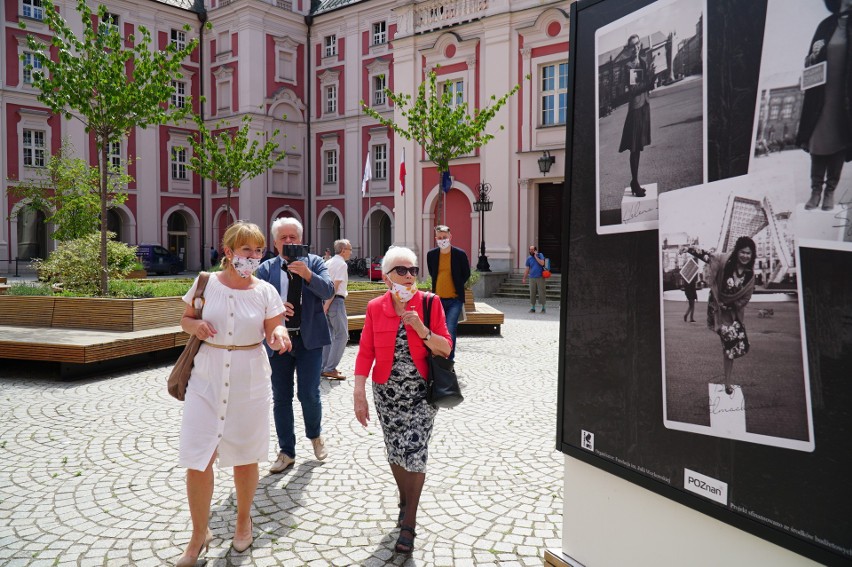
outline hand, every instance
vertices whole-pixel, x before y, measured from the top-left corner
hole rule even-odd
[[[287,320],[294,315],[294,306],[292,303],[288,302],[284,302],[284,313],[283,313],[285,321]]]
[[[811,56],[812,58],[816,58],[824,46],[825,44],[824,40],[819,40],[815,41],[812,47]]]
[[[402,315],[402,320],[404,324],[410,326],[421,336],[427,332],[425,327],[417,311],[412,309],[410,310],[406,310]]]
[[[522,279],[522,284],[526,284],[526,277],[525,277],[523,278]]]
[[[198,339],[204,341],[218,333],[212,324],[206,321],[201,320],[196,328],[194,332],[195,335]]]
[[[291,262],[289,262],[287,268],[289,272],[297,274],[307,281],[310,281],[312,274],[311,270],[305,262],[298,260]]]
[[[370,420],[368,405],[365,392],[356,390],[354,394],[354,410],[356,419],[362,426],[367,427]]]
[[[268,345],[272,350],[276,350],[276,345],[279,345],[277,350],[278,354],[282,354],[288,351],[292,350],[292,343],[284,327],[279,326],[273,331],[271,339],[267,341]]]

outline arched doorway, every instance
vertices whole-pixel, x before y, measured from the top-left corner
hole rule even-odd
[[[318,245],[316,253],[322,255],[323,251],[327,248],[333,251],[333,245],[335,241],[341,238],[341,222],[340,218],[336,212],[330,210],[323,214],[319,221],[318,228]]]
[[[186,263],[187,259],[188,243],[188,222],[183,213],[175,212],[169,216],[167,223],[167,236],[168,238],[167,247],[169,251],[177,256]]]
[[[47,254],[47,231],[45,214],[42,211],[26,206],[20,209],[17,214],[17,258],[23,260],[28,260],[36,258],[46,258]]]
[[[125,241],[122,231],[123,227],[123,223],[121,217],[118,212],[113,209],[109,209],[107,212],[107,230],[115,234],[115,239],[119,241]]]
[[[376,209],[370,214],[367,229],[367,240],[365,249],[369,250],[369,257],[382,257],[392,243],[392,225],[391,220],[387,212],[381,209]]]

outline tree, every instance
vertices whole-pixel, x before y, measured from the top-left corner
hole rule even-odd
[[[41,64],[43,70],[33,73],[33,84],[39,91],[38,100],[54,112],[79,120],[84,124],[86,132],[93,134],[99,154],[100,234],[100,292],[105,295],[108,290],[107,239],[107,214],[109,191],[107,154],[110,142],[119,142],[135,127],[144,128],[182,119],[189,112],[189,108],[170,108],[169,103],[174,90],[172,81],[183,77],[180,71],[182,63],[197,46],[197,39],[193,39],[181,50],[171,43],[163,50],[151,50],[151,33],[143,26],[138,27],[139,37],[132,35],[123,38],[104,5],[99,6],[96,20],[85,0],[78,0],[76,9],[81,19],[83,32],[79,39],[58,12],[54,0],[42,0],[45,22],[54,35],[50,43],[50,53],[45,53],[43,45],[32,35],[27,36],[28,47]],[[26,67],[33,72],[32,64]]]
[[[237,188],[245,181],[253,178],[268,170],[287,155],[283,152],[273,155],[279,144],[269,139],[260,147],[260,139],[250,139],[249,133],[252,120],[251,115],[245,115],[242,120],[242,126],[235,131],[227,122],[216,123],[216,129],[221,131],[215,136],[209,131],[201,118],[196,114],[194,118],[198,131],[197,136],[191,137],[192,154],[188,168],[203,178],[209,179],[226,188],[227,192],[227,210],[231,213],[231,196],[233,189]],[[279,130],[272,132],[272,139],[278,135]]]
[[[365,113],[408,140],[416,141],[436,165],[442,179],[449,170],[449,162],[456,157],[469,154],[492,139],[493,135],[484,131],[487,125],[506,102],[521,88],[518,84],[500,98],[491,95],[491,104],[482,109],[474,108],[472,117],[465,104],[454,105],[453,94],[448,88],[439,93],[436,71],[431,71],[418,88],[417,97],[412,100],[411,94],[395,93],[385,87],[385,93],[405,120],[405,125],[386,118],[361,100],[361,104]]]
[[[82,159],[74,157],[74,149],[70,142],[65,140],[58,153],[51,156],[47,161],[44,168],[38,170],[37,178],[16,183],[9,188],[9,193],[13,196],[28,200],[28,206],[45,213],[47,221],[53,224],[56,230],[50,236],[61,242],[77,239],[99,230],[100,210],[100,175],[97,167],[90,166]],[[124,189],[132,178],[115,168],[110,166],[107,191],[108,209],[125,202],[127,196]]]

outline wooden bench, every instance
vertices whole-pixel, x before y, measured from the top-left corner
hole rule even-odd
[[[472,329],[480,329],[490,333],[499,334],[501,326],[504,322],[504,313],[484,303],[475,303],[472,291],[466,289],[465,302],[465,320],[459,323]],[[353,332],[360,332],[364,326],[367,303],[371,300],[384,294],[385,290],[378,289],[364,291],[350,292],[345,300],[348,322],[348,331]]]

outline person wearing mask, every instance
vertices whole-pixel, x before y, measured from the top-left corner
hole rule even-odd
[[[543,271],[545,264],[545,259],[543,255],[537,251],[536,247],[531,245],[529,248],[529,256],[525,261],[526,268],[521,282],[525,283],[529,277],[529,291],[531,307],[529,311],[535,314],[536,297],[541,304],[541,313],[546,313],[546,282],[543,276]]]
[[[272,374],[273,413],[279,448],[277,458],[268,471],[278,474],[294,464],[296,453],[296,445],[293,400],[296,387],[303,414],[306,437],[311,441],[316,459],[323,460],[328,456],[321,433],[322,411],[320,392],[320,377],[323,347],[331,342],[328,326],[322,303],[333,296],[334,288],[326,266],[321,257],[309,253],[302,244],[303,227],[295,218],[279,218],[272,223],[271,230],[278,256],[263,263],[257,271],[257,277],[272,284],[285,302],[285,322],[292,341],[292,349],[284,353],[269,351]]]
[[[349,338],[348,323],[345,300],[348,294],[348,268],[347,263],[352,253],[352,246],[349,240],[341,239],[334,242],[335,255],[325,263],[334,286],[334,295],[324,302],[324,309],[326,314],[331,335],[331,343],[323,347],[322,362],[322,376],[330,379],[341,380],[347,378],[337,369]]]
[[[427,348],[435,355],[446,357],[451,353],[451,340],[441,303],[433,299],[430,312],[430,329],[424,325],[425,295],[416,288],[416,278],[419,272],[414,252],[404,247],[391,247],[385,255],[382,264],[383,279],[389,291],[368,303],[355,366],[354,403],[355,418],[366,428],[370,418],[365,386],[367,378],[371,374],[374,405],[382,428],[388,460],[399,494],[399,534],[395,547],[396,552],[407,554],[413,552],[418,506],[425,480],[429,441],[437,409],[426,401],[426,379],[428,375]]]
[[[269,443],[269,396],[271,367],[261,343],[265,338],[269,346],[281,355],[291,349],[291,341],[282,323],[283,303],[280,296],[271,285],[252,276],[259,263],[265,243],[264,235],[256,225],[240,221],[230,226],[223,235],[222,271],[211,273],[204,292],[204,306],[201,319],[196,319],[193,301],[198,279],[182,298],[188,305],[181,320],[181,329],[203,341],[196,357],[186,392],[180,433],[179,466],[187,468],[186,489],[192,524],[192,536],[184,552],[176,564],[183,567],[194,565],[209,546],[212,537],[209,520],[214,483],[213,462],[218,459],[218,467],[232,467],[237,507],[236,523],[232,546],[241,553],[253,544],[251,508],[258,481],[258,462],[266,459]]]
[[[470,264],[467,254],[461,249],[451,245],[452,236],[449,227],[445,225],[437,225],[435,229],[435,240],[437,247],[429,250],[426,257],[428,270],[432,281],[432,290],[440,299],[446,315],[447,326],[450,332],[452,348],[449,358],[453,360],[455,355],[458,325],[463,313],[465,297],[465,285],[470,276]]]

